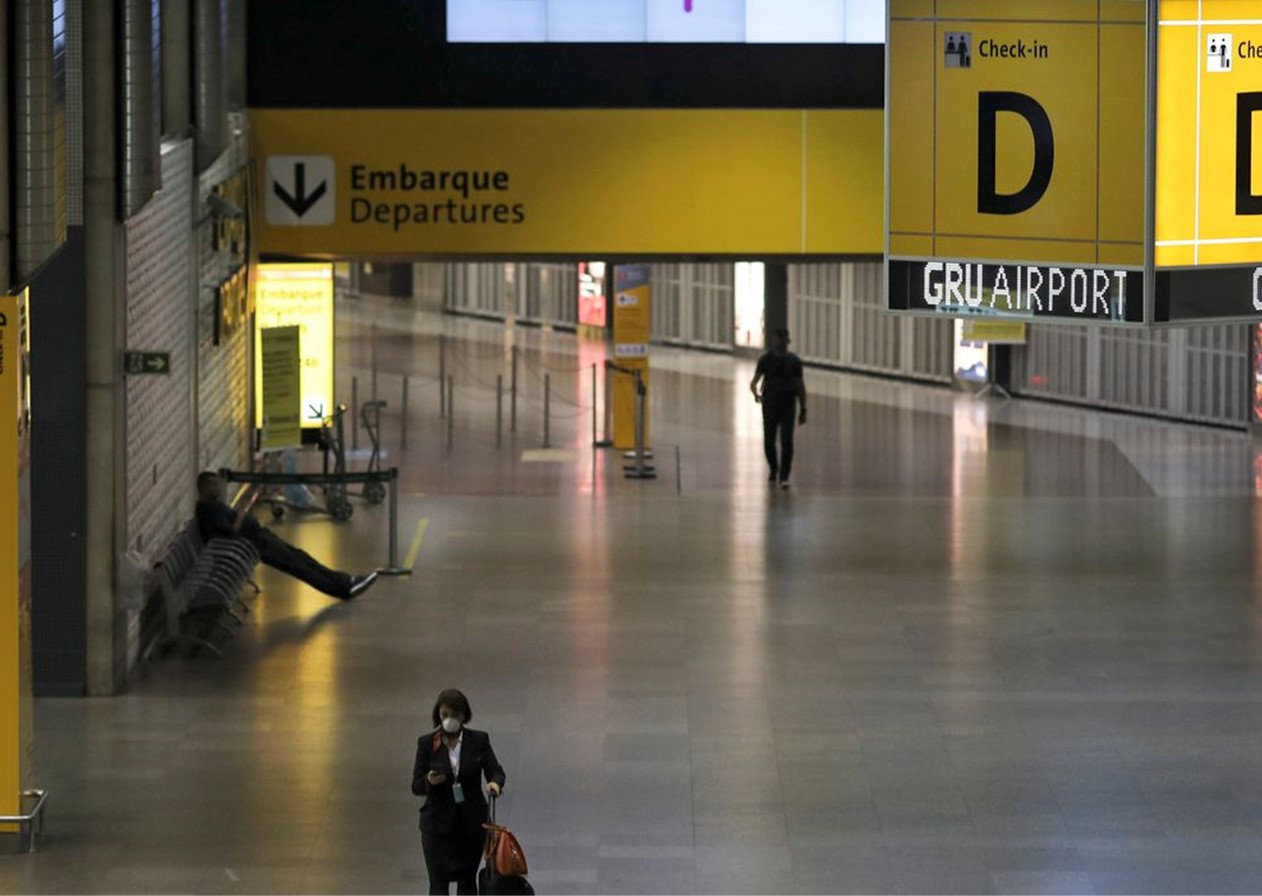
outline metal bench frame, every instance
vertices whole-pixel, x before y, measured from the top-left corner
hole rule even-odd
[[[165,616],[165,637],[155,640],[146,651],[144,661],[148,661],[156,650],[183,643],[206,649],[217,657],[222,657],[222,650],[207,637],[200,637],[189,632],[185,624],[197,619],[205,623],[208,635],[214,629],[231,638],[234,630],[223,621],[226,616],[239,626],[250,609],[241,594],[248,585],[257,595],[260,590],[250,577],[260,561],[256,548],[243,538],[214,538],[204,543],[195,521],[191,521],[174,538],[161,559],[153,568]]]

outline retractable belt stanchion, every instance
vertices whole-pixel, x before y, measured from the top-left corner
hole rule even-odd
[[[606,362],[607,371],[633,377],[635,384],[635,450],[627,455],[634,460],[634,464],[624,466],[624,472],[627,478],[638,479],[656,479],[657,475],[654,467],[646,461],[650,455],[645,444],[647,385],[644,380],[642,370],[622,367],[610,362]]]
[[[541,448],[548,449],[551,447],[550,440],[550,403],[551,399],[550,378],[550,374],[545,373],[544,378],[544,384],[545,388],[544,403],[543,439]]]
[[[409,403],[409,377],[405,375],[402,380],[400,446],[402,450],[406,451],[408,447],[408,425]]]
[[[498,374],[496,381],[496,447],[498,448],[502,445],[503,423],[503,374]]]
[[[446,369],[446,335],[440,335],[439,340],[439,380],[440,402],[440,419],[446,417],[448,412],[447,406],[446,385],[447,380]]]

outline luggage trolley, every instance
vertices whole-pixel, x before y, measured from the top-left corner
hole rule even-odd
[[[353,516],[353,506],[349,499],[350,493],[346,483],[340,479],[348,473],[346,457],[344,434],[344,416],[347,410],[346,405],[338,405],[331,416],[324,419],[318,438],[318,445],[323,455],[323,476],[328,478],[327,484],[316,486],[323,490],[325,497],[324,504],[307,505],[294,503],[283,496],[283,486],[272,486],[264,499],[271,507],[273,517],[278,520],[284,517],[287,510],[325,514],[340,522],[348,521]],[[383,485],[371,483],[381,490],[383,500],[385,489]]]

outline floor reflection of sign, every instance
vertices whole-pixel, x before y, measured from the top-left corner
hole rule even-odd
[[[300,328],[302,426],[309,429],[320,428],[333,407],[334,374],[333,265],[317,264],[259,264],[256,280],[256,311],[255,360],[256,374],[262,369],[262,332],[266,329],[295,326]],[[255,375],[256,427],[261,427],[263,411],[262,377]]]
[[[262,421],[261,450],[272,451],[301,446],[302,441],[300,329],[296,326],[262,329],[261,336]]]

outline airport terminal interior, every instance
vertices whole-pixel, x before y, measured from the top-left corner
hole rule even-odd
[[[1008,894],[1253,893],[1262,891],[1262,232],[1252,135],[1262,87],[1262,2],[925,0],[9,0],[0,41],[0,443],[0,893],[371,894],[467,891],[482,864],[481,891],[580,894]],[[523,867],[484,840],[483,792],[526,856]],[[484,731],[507,780],[494,791]],[[777,438],[793,433],[792,475]]]

